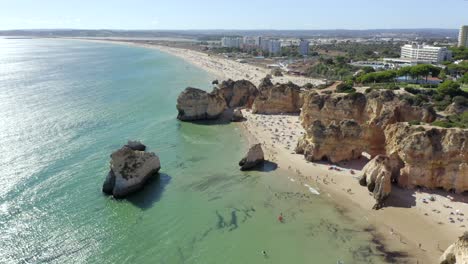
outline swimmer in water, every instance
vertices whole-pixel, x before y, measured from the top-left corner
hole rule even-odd
[[[266,251],[264,249],[262,252],[263,257],[264,256],[266,256]]]

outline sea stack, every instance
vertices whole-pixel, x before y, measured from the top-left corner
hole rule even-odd
[[[264,161],[264,154],[260,143],[257,144],[253,145],[252,145],[249,150],[245,157],[239,162],[239,166],[241,166],[240,170],[244,171],[252,169],[257,166],[263,163]]]
[[[205,120],[216,119],[221,116],[221,115],[227,107],[225,100],[221,94],[218,89],[214,89],[211,93],[196,88],[188,87],[180,94],[177,100],[177,106],[178,114],[177,118],[182,121],[188,121]]]
[[[460,237],[459,237],[458,241],[448,247],[446,251],[443,254],[440,259],[440,264],[468,264],[468,231],[467,231]]]
[[[242,113],[241,109],[237,108],[235,110],[234,108],[233,114],[231,120],[233,122],[240,122],[244,120],[245,119]]]
[[[126,145],[111,154],[110,169],[102,188],[103,192],[107,194],[112,195],[116,198],[122,198],[141,189],[152,176],[157,175],[160,169],[160,161],[158,156],[154,153],[145,151],[146,146],[139,142],[135,141],[129,141]]]

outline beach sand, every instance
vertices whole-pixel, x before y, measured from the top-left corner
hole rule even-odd
[[[245,63],[241,63],[224,57],[220,55],[213,55],[193,50],[153,44],[148,44],[139,42],[123,41],[108,39],[93,39],[71,38],[85,41],[98,42],[111,42],[117,44],[136,46],[154,49],[167,53],[180,58],[194,65],[203,69],[220,81],[229,79],[236,80],[246,79],[257,85],[259,85],[262,78],[271,73],[271,69],[264,68]],[[308,83],[315,85],[319,85],[325,83],[323,80],[319,79],[310,78],[302,76],[285,75],[283,76],[272,76],[273,83],[286,83],[290,81],[298,85],[302,86]]]
[[[452,201],[446,197],[448,193],[441,191],[426,191],[406,190],[394,186],[392,193],[387,202],[387,206],[380,210],[372,210],[375,200],[365,187],[360,186],[357,179],[366,161],[358,161],[336,164],[341,171],[329,170],[331,164],[323,163],[314,163],[306,161],[303,156],[293,152],[299,138],[304,132],[297,115],[265,115],[251,114],[249,110],[242,110],[247,121],[240,124],[248,135],[250,143],[260,142],[263,146],[267,160],[276,163],[279,168],[290,170],[295,176],[294,182],[301,185],[306,191],[309,185],[317,190],[320,194],[335,202],[347,215],[355,220],[367,223],[375,229],[376,235],[385,248],[386,252],[409,252],[413,263],[435,263],[446,248],[451,244],[466,230],[468,207],[466,196],[450,194],[458,201]],[[428,201],[430,196],[434,197],[436,201]],[[421,200],[426,197],[426,203]],[[449,218],[454,219],[453,223]]]
[[[304,132],[297,115],[259,115],[251,114],[249,110],[242,110],[247,121],[239,124],[248,138],[250,143],[261,142],[263,146],[266,160],[277,164],[279,168],[290,170],[295,179],[291,180],[307,189],[311,187],[333,202],[346,214],[357,221],[365,223],[374,228],[376,243],[381,243],[382,250],[398,256],[407,252],[412,263],[436,263],[443,251],[459,237],[464,231],[468,230],[468,197],[461,195],[450,194],[444,191],[424,190],[408,190],[393,186],[392,193],[386,203],[386,207],[380,210],[372,210],[375,200],[365,187],[360,186],[357,179],[366,160],[336,164],[340,171],[334,170],[329,170],[330,164],[307,162],[303,156],[293,153],[298,139]],[[248,79],[257,85],[260,81],[270,70],[246,64],[242,64],[219,56],[215,56],[196,51],[165,46],[160,46],[137,43],[111,41],[111,42],[157,49],[181,58],[209,72],[221,81],[230,78],[235,80],[242,79]],[[274,82],[286,82],[291,81],[299,85],[307,83],[319,84],[323,81],[297,76],[275,77]],[[432,195],[436,201],[428,200]],[[446,197],[453,196],[453,200]]]

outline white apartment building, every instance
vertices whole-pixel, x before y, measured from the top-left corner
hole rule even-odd
[[[421,45],[413,43],[414,44],[408,44],[404,45],[401,49],[401,59],[406,59],[418,62],[419,63],[432,63],[437,64],[450,59],[452,54],[446,47],[438,47],[425,45]]]
[[[468,25],[463,25],[465,26],[461,26],[459,33],[458,43],[458,47],[468,47]]]
[[[243,39],[239,37],[223,37],[221,40],[221,45],[222,47],[235,48],[241,48],[243,44]]]
[[[270,54],[275,55],[279,54],[281,51],[281,43],[279,40],[269,39],[267,40],[262,40],[262,50],[265,51],[269,52]]]
[[[301,39],[299,43],[299,54],[304,55],[302,56],[307,55],[308,55],[309,51],[309,41],[307,40],[303,40]]]

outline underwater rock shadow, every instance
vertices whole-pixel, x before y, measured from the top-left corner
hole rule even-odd
[[[159,175],[155,175],[154,177],[150,178],[142,190],[127,197],[127,200],[134,205],[144,210],[151,208],[154,204],[161,199],[164,191],[165,191],[166,187],[171,181],[172,177],[167,174],[163,173],[159,173]]]
[[[260,164],[249,170],[250,171],[266,172],[270,172],[275,171],[278,167],[277,163],[265,160],[262,164]]]

